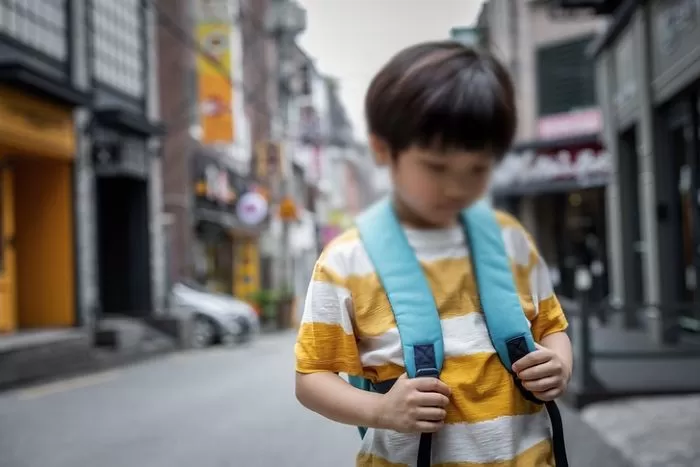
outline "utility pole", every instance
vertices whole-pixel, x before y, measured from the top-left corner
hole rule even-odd
[[[277,44],[277,56],[276,88],[282,119],[276,129],[275,139],[279,158],[280,188],[280,216],[282,223],[282,235],[280,248],[281,264],[281,288],[291,292],[293,283],[292,258],[290,231],[290,216],[289,209],[294,210],[293,202],[292,183],[293,172],[291,166],[292,151],[287,145],[289,130],[289,116],[291,100],[284,82],[290,78],[287,72],[293,65],[295,40],[306,28],[306,11],[293,0],[270,0],[269,9],[268,24]]]

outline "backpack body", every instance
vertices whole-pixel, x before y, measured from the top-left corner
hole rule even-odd
[[[416,256],[407,239],[393,208],[391,200],[387,198],[378,202],[360,215],[356,223],[363,245],[389,300],[401,340],[406,373],[409,378],[422,377],[439,377],[444,359],[444,348],[441,323],[432,292]],[[469,248],[469,255],[475,275],[480,303],[492,343],[503,365],[514,378],[519,389],[528,400],[540,402],[520,385],[511,368],[513,363],[536,349],[529,323],[522,308],[514,281],[500,226],[491,207],[483,200],[459,214]],[[559,414],[556,405],[548,403],[547,407],[554,430],[555,457],[558,467],[567,466]],[[373,384],[362,377],[349,376],[349,382],[359,389],[384,393],[390,389],[394,381]],[[430,434],[422,434],[418,467],[430,466]],[[361,436],[365,436],[366,428],[358,426]]]

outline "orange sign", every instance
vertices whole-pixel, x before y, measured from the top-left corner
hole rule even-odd
[[[203,144],[228,144],[233,142],[235,136],[233,110],[233,87],[231,69],[231,49],[230,44],[231,28],[228,24],[210,23],[199,24],[197,31],[198,42],[204,54],[199,56],[197,65],[198,79],[198,101]]]
[[[0,146],[6,146],[21,154],[29,154],[68,159],[74,158],[75,146],[75,139],[72,109],[48,102],[19,90],[3,86],[0,90]]]

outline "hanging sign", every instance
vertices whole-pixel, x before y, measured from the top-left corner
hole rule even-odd
[[[240,197],[236,209],[236,213],[240,221],[247,226],[252,226],[257,225],[264,221],[268,213],[268,202],[260,193],[249,191]]]

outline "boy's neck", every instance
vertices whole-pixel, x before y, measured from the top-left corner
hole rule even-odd
[[[395,211],[400,222],[407,227],[423,230],[428,230],[443,229],[455,226],[457,223],[457,218],[453,222],[447,225],[437,225],[427,221],[418,215],[402,202],[397,196],[393,196],[393,203]]]

